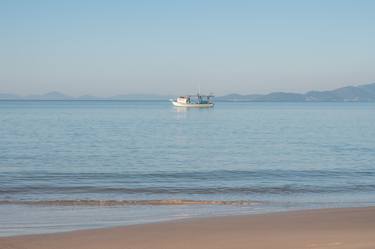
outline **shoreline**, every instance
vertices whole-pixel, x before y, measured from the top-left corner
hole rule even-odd
[[[362,248],[375,248],[375,207],[362,207],[358,208],[334,208],[276,212],[272,213],[193,218],[189,218],[169,221],[107,228],[102,228],[55,233],[0,237],[0,248],[25,249],[40,249],[49,248],[64,249],[129,248],[133,249],[142,248],[154,248],[158,249],[181,248],[251,248],[343,248],[347,249]]]

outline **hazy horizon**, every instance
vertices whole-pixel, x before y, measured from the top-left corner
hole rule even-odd
[[[196,92],[200,84],[202,92],[213,92],[216,96],[233,93],[250,94],[261,94],[279,91],[302,93],[311,90],[329,90],[341,87],[375,82],[375,51],[373,47],[375,36],[373,29],[375,25],[375,1],[317,1],[311,2],[291,1],[238,1],[193,1],[185,2],[163,1],[138,1],[133,3],[116,1],[78,1],[53,2],[49,1],[5,1],[0,3],[0,29],[2,36],[0,43],[0,93],[12,93],[20,95],[39,94],[56,91],[73,96],[87,95],[106,96],[121,94],[147,94],[172,95]]]
[[[65,95],[69,97],[73,97],[75,98],[88,96],[102,98],[120,96],[124,95],[135,96],[171,96],[175,95],[176,96],[187,94],[193,94],[197,93],[193,91],[185,93],[178,93],[176,94],[170,93],[119,93],[121,92],[115,94],[109,95],[101,95],[87,94],[74,95],[68,94],[62,91],[56,90],[50,90],[52,91],[36,93],[23,94],[19,94],[11,92],[0,92],[0,94],[5,94],[16,95],[20,97],[36,96],[40,95],[53,94],[61,94]],[[218,96],[223,96],[232,94],[249,95],[255,94],[264,95],[275,93],[275,91],[271,91],[273,92],[255,93],[250,93],[232,92],[223,94],[215,95]],[[317,89],[312,89],[305,91],[301,92],[283,91],[285,93],[307,94],[310,91],[325,91],[327,90]],[[355,84],[343,86],[341,87],[353,87],[375,84],[374,82],[370,82],[366,83],[360,84]],[[215,94],[211,92],[206,91],[208,92],[201,92],[201,94],[208,94],[210,93]],[[326,89],[329,91],[339,89],[337,88],[333,89]]]

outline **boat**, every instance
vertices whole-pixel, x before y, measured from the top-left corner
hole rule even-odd
[[[211,95],[202,95],[198,93],[199,94],[193,95],[191,95],[181,96],[176,99],[172,99],[170,100],[174,106],[179,107],[198,108],[209,108],[214,106],[212,99],[215,96]]]

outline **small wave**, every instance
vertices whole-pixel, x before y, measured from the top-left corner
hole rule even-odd
[[[0,200],[0,205],[27,205],[50,206],[128,206],[141,205],[160,206],[189,205],[253,205],[261,203],[257,201],[237,200],[232,201],[214,200],[198,200],[176,199],[163,199],[161,200]]]
[[[50,186],[46,185],[38,186],[31,186],[11,187],[0,189],[0,195],[21,194],[60,194],[58,193],[69,194],[95,193],[108,194],[106,193],[118,194],[198,194],[202,195],[217,194],[276,194],[323,193],[331,193],[352,192],[371,191],[375,191],[375,184],[348,184],[318,185],[309,185],[300,183],[298,184],[284,184],[268,186],[245,186],[223,187],[216,186],[208,187],[172,187],[168,186],[152,187],[114,187],[78,186]]]
[[[140,172],[117,173],[101,172],[71,172],[67,173],[61,172],[31,171],[13,172],[5,172],[3,171],[1,176],[6,176],[13,180],[19,180],[23,181],[30,180],[48,181],[58,180],[58,181],[70,179],[82,181],[88,180],[103,181],[107,179],[123,183],[129,183],[151,181],[157,179],[160,181],[181,181],[182,179],[207,180],[231,180],[233,179],[252,180],[260,178],[265,179],[273,179],[283,177],[287,178],[292,177],[302,178],[305,177],[322,179],[336,177],[371,177],[375,176],[375,171],[371,170],[364,170],[340,169],[316,170],[277,169],[240,170],[223,170],[201,171],[194,171],[178,172],[170,171]]]

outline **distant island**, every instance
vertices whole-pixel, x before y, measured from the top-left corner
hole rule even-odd
[[[45,94],[35,95],[20,96],[20,95],[5,93],[0,93],[0,100],[141,100],[167,100],[173,97],[172,96],[166,95],[142,94],[132,94],[116,95],[108,97],[101,97],[89,95],[84,95],[77,97],[70,96],[57,91],[53,91]]]
[[[310,91],[306,93],[274,92],[267,94],[251,94],[247,95],[237,94],[230,94],[222,96],[218,96],[214,99],[217,101],[238,102],[375,102],[375,83],[369,84],[355,86],[349,86],[327,91]],[[143,95],[139,94],[131,94],[119,95],[108,97],[100,97],[88,95],[84,95],[79,97],[74,97],[63,94],[59,92],[49,92],[49,93],[38,95],[33,95],[21,96],[14,94],[0,93],[0,100],[166,100],[171,98],[174,96],[166,95],[159,95],[147,94]]]

